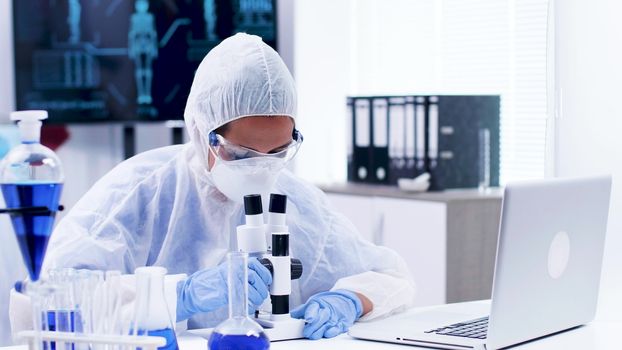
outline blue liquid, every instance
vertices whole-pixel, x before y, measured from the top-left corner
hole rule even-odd
[[[46,312],[47,318],[47,326],[49,331],[56,331],[57,329],[62,332],[77,332],[81,325],[80,318],[80,314],[74,311],[62,311],[50,310]],[[50,346],[51,350],[56,350],[56,342],[50,342]],[[47,341],[44,344],[44,350],[47,350]],[[71,343],[71,349],[74,349],[74,345]],[[59,323],[57,326],[57,318]]]
[[[50,214],[11,214],[11,220],[24,261],[30,273],[30,279],[34,281],[38,280],[42,263],[53,226],[56,209],[58,206],[63,185],[59,183],[30,183],[28,184],[2,184],[1,187],[5,202],[8,208],[14,208],[40,206],[46,206],[52,210]]]
[[[239,335],[241,334],[230,335],[215,332],[211,334],[208,344],[208,350],[266,350],[270,348],[270,342],[266,335],[262,332],[258,336],[252,335]]]
[[[165,329],[148,331],[145,333],[150,336],[157,336],[162,337],[166,339],[166,343],[163,347],[158,347],[158,350],[178,350],[178,344],[176,339],[175,332],[170,327]],[[144,335],[145,331],[138,330],[137,335]],[[132,334],[132,332],[129,333]]]
[[[73,311],[67,311],[65,310],[61,311],[51,310],[47,310],[47,323],[49,331],[55,331],[58,329],[63,332],[70,332],[81,331],[81,320],[80,313]],[[57,315],[58,313],[58,321],[59,323],[57,327]]]

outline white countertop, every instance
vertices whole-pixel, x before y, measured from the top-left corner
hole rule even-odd
[[[600,311],[597,315],[596,320],[584,326],[517,346],[511,349],[539,350],[586,349],[594,350],[619,348],[620,338],[622,331],[622,300],[618,290],[611,290],[601,294],[600,301],[604,303],[599,306]],[[331,339],[311,340],[304,339],[271,343],[271,349],[275,350],[286,349],[306,350],[327,349],[351,349],[364,350],[393,349],[397,350],[420,349],[416,347],[394,344],[360,340],[353,338],[346,334]],[[207,350],[207,339],[188,333],[184,332],[178,335],[179,350]],[[0,347],[1,350],[28,350],[24,344],[20,346]]]
[[[620,336],[622,329],[622,322],[607,322],[595,321],[585,326],[511,348],[513,349],[528,350],[549,350],[586,349],[595,350],[619,348]],[[360,340],[352,338],[345,333],[332,339],[308,340],[299,340],[276,342],[271,343],[271,349],[275,350],[286,349],[306,350],[327,349],[327,350],[336,349],[378,350],[382,349],[393,350],[419,349],[417,347]],[[207,350],[207,340],[195,335],[185,333],[178,335],[179,350]],[[27,350],[27,346],[21,344],[20,346],[0,347],[3,350]]]
[[[551,350],[584,349],[597,350],[618,348],[622,329],[622,322],[601,322],[597,321],[576,329],[511,348],[513,349],[528,350]],[[376,350],[385,349],[390,350],[425,349],[416,347],[394,344],[360,340],[350,337],[346,333],[332,339],[283,341],[271,343],[271,349],[276,350],[287,349],[306,350],[327,349],[325,350],[338,349]],[[188,334],[179,336],[180,350],[207,350],[207,341],[197,336]]]

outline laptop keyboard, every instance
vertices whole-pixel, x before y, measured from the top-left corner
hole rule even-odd
[[[485,339],[487,334],[488,322],[488,316],[481,318],[459,323],[453,324],[448,326],[430,330],[424,333],[432,333],[441,335],[445,335],[463,337],[479,339]]]

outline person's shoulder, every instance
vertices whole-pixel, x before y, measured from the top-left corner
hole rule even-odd
[[[166,163],[177,156],[181,154],[188,145],[189,144],[178,145],[166,146],[142,152],[120,163],[117,167],[124,166],[138,166],[136,165],[145,166],[157,166]]]
[[[314,184],[306,180],[299,177],[288,170],[285,170],[281,172],[277,181],[278,190],[279,190],[288,196],[291,201],[297,204],[308,203],[306,204],[316,206],[326,203],[326,196],[324,192]]]
[[[323,193],[317,186],[310,182],[304,179],[299,177],[289,170],[285,169],[279,175],[277,182],[280,186],[292,189],[295,189],[310,193],[319,194]]]
[[[177,159],[184,151],[185,145],[176,145],[158,148],[140,153],[120,163],[101,179],[110,178],[120,180],[124,180],[118,175],[133,175],[130,177],[137,179],[148,176],[152,176],[158,173],[172,168]]]
[[[126,196],[130,195],[141,186],[162,187],[167,179],[174,179],[184,155],[185,145],[177,145],[158,148],[141,153],[120,163],[95,183],[83,198],[87,198],[95,193],[98,197],[101,193],[111,193],[116,192],[116,196]]]

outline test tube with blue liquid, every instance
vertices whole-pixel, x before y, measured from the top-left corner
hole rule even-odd
[[[240,252],[232,252],[227,254],[228,272],[228,296],[229,318],[218,325],[212,333],[208,342],[208,349],[213,350],[237,349],[258,350],[265,350],[270,348],[270,341],[264,332],[262,327],[248,316],[248,272],[247,268],[248,262],[248,254]]]
[[[81,331],[81,326],[74,283],[77,278],[77,274],[76,270],[69,268],[62,268],[58,269],[53,269],[48,272],[47,284],[50,288],[50,294],[44,299],[43,306],[43,310],[44,314],[47,318],[47,330],[51,331],[66,332],[77,332]],[[55,341],[50,344],[50,350],[75,350],[73,344],[62,344],[59,346]]]

